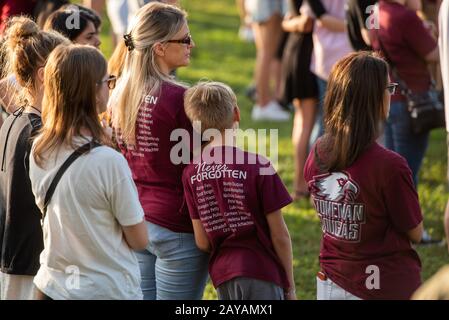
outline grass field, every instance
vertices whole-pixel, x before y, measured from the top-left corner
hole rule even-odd
[[[253,123],[250,118],[251,103],[244,95],[245,88],[252,80],[255,52],[254,46],[240,41],[237,36],[239,21],[234,0],[215,0],[211,1],[193,0],[182,0],[182,5],[189,15],[189,24],[196,46],[193,52],[191,65],[187,68],[180,69],[178,75],[181,80],[191,84],[201,79],[209,79],[226,82],[235,90],[238,95],[242,116],[241,128],[275,128],[279,129],[279,159],[278,170],[285,184],[291,189],[293,174],[292,146],[290,141],[291,123],[279,125],[267,123]],[[318,269],[318,257],[321,233],[319,221],[313,209],[307,201],[293,204],[286,208],[284,213],[292,238],[294,254],[294,266],[298,299],[315,299],[315,276]],[[419,195],[425,219],[425,225],[432,236],[439,238],[444,237],[443,220],[444,210],[448,196],[446,184],[446,169],[447,157],[445,132],[441,130],[432,133],[430,145],[420,175]],[[443,265],[449,262],[447,250],[445,247],[423,247],[418,249],[423,265],[423,278],[427,279]],[[102,50],[108,57],[111,51],[108,22],[106,20],[102,33]],[[216,299],[214,288],[209,284],[205,293],[205,299]]]

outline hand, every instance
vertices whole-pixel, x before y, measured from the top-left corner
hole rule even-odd
[[[284,292],[284,296],[285,300],[297,300],[296,294],[296,290],[294,287],[293,289],[289,289],[285,291]]]
[[[313,28],[313,20],[310,16],[303,14],[298,17],[298,32],[307,33],[308,33],[312,32]]]

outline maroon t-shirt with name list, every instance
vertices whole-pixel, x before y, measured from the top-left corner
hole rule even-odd
[[[171,132],[176,129],[185,129],[192,138],[193,128],[185,113],[183,100],[185,88],[172,83],[164,82],[161,87],[158,94],[145,96],[140,107],[136,127],[136,142],[134,147],[126,146],[119,139],[119,147],[127,160],[132,172],[134,181],[138,191],[140,201],[145,213],[146,220],[175,232],[193,233],[193,228],[184,199],[182,180],[182,173],[186,164],[174,164],[170,157],[171,150],[179,141],[170,141]]]
[[[406,233],[417,226],[423,220],[416,191],[412,179],[410,170],[405,160],[399,155],[373,143],[351,166],[340,172],[321,172],[316,164],[316,148],[312,149],[305,166],[304,176],[309,185],[315,208],[321,221],[323,234],[319,259],[321,268],[332,281],[350,293],[362,299],[409,299],[413,293],[421,285],[421,262]]]
[[[231,146],[219,146],[211,149],[207,156],[203,156],[201,161],[196,160],[185,169],[183,176],[186,200],[192,219],[200,219],[208,236],[212,249],[209,265],[209,272],[214,286],[218,287],[223,283],[237,277],[245,277],[257,279],[274,283],[283,288],[289,287],[286,273],[275,251],[271,240],[269,226],[265,216],[288,205],[292,200],[283,183],[267,159]]]

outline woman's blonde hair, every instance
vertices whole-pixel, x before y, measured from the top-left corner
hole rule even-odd
[[[173,79],[163,73],[157,63],[153,45],[170,40],[180,31],[186,22],[186,13],[177,7],[156,2],[152,2],[142,7],[138,12],[131,25],[129,36],[132,46],[131,50],[127,52],[123,73],[119,83],[122,84],[117,87],[119,99],[118,98],[117,106],[113,107],[112,121],[115,128],[119,129],[123,140],[127,143],[133,144],[135,140],[135,129],[140,105],[144,96],[150,94],[155,94],[160,88],[162,82],[175,82]]]
[[[117,45],[112,54],[108,62],[108,70],[109,74],[114,75],[118,78],[120,78],[123,72],[126,57],[128,50],[124,42],[125,41],[120,41]]]
[[[58,33],[54,32],[45,32],[40,30],[37,24],[28,18],[23,16],[14,17],[9,21],[5,36],[6,39],[3,45],[6,46],[6,61],[7,65],[3,77],[13,73],[21,89],[20,93],[15,101],[16,105],[29,105],[30,101],[35,93],[36,87],[35,78],[37,70],[45,65],[48,57],[54,48],[60,44],[70,44],[69,40]]]
[[[107,143],[107,139],[99,121],[96,101],[97,95],[102,78],[107,74],[107,63],[100,51],[90,46],[74,45],[58,46],[51,54],[45,67],[44,80],[44,93],[42,113],[43,126],[37,139],[33,153],[36,163],[41,167],[47,155],[62,145],[67,145],[76,148],[73,138],[82,135],[81,129],[87,129],[95,141],[102,143]]]

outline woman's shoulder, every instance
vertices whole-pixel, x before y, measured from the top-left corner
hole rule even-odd
[[[106,161],[121,164],[127,164],[126,160],[122,154],[111,147],[110,147],[106,145],[101,145],[97,147],[92,149],[89,153],[90,157],[95,158],[92,160],[105,161],[105,163],[99,162],[96,163],[99,165],[105,165]]]
[[[187,89],[187,86],[181,83],[175,82],[164,81],[161,85],[161,90],[163,94],[179,94],[184,95],[184,93]]]
[[[382,170],[386,172],[402,170],[407,170],[408,166],[407,161],[399,154],[393,151],[388,149],[381,145],[377,143],[373,143],[373,145],[369,148],[365,154],[365,156],[371,160],[372,164],[378,166]]]

